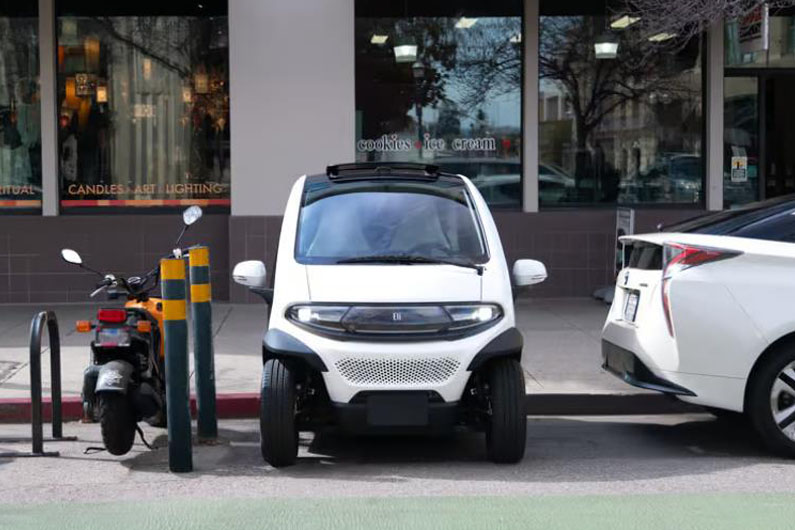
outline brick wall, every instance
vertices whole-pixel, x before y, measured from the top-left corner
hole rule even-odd
[[[0,216],[0,303],[54,303],[87,301],[97,278],[63,262],[60,257],[60,249],[66,247],[77,250],[88,265],[101,270],[127,275],[144,273],[171,249],[181,227],[181,216],[175,215],[105,215],[49,217],[31,216]],[[615,211],[610,209],[548,211],[539,213],[495,212],[495,218],[509,262],[522,258],[536,259],[546,263],[550,280],[532,289],[533,296],[590,296],[595,289],[612,283],[614,253]],[[271,282],[275,265],[275,256],[282,219],[278,216],[233,216],[208,214],[189,231],[184,240],[185,246],[200,243],[208,245],[211,251],[213,294],[215,300],[261,303],[260,299],[231,281],[231,269],[237,262],[249,259],[264,260]],[[667,224],[703,213],[695,210],[639,210],[636,218],[637,232],[654,231],[659,223]]]
[[[124,275],[142,274],[151,269],[162,256],[170,252],[182,226],[181,216],[177,213],[170,215],[103,215],[50,217],[30,216],[0,216],[0,303],[54,303],[86,301],[99,278],[61,260],[60,248],[72,248],[80,253],[85,264],[99,270]],[[183,246],[201,243],[210,247],[211,253],[213,296],[217,300],[229,299],[229,272],[228,215],[206,215],[190,229],[183,240]]]

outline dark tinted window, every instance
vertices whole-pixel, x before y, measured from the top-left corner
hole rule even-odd
[[[750,238],[786,242],[795,242],[795,205],[782,212],[773,215],[752,223],[737,230],[737,231],[731,234],[736,237],[745,237]]]
[[[628,257],[626,257],[626,266],[633,269],[650,270],[662,270],[662,247],[658,245],[638,241],[634,243],[625,250],[628,252]]]
[[[679,232],[698,233],[788,242],[795,242],[795,196],[788,196],[751,204],[737,209],[724,211],[700,217],[663,228],[667,232]]]

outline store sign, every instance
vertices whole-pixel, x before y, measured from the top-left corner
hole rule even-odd
[[[397,134],[383,135],[376,139],[364,139],[357,141],[356,148],[358,152],[408,152],[414,149],[430,152],[450,150],[458,152],[475,151],[497,151],[497,141],[494,137],[464,138],[454,138],[449,141],[443,138],[435,138],[426,132],[423,141],[400,138]]]
[[[764,4],[743,17],[738,22],[739,39],[742,53],[751,53],[759,51],[764,51],[769,49],[769,6]]]
[[[228,184],[214,183],[177,183],[173,184],[142,184],[136,185],[114,184],[69,184],[66,189],[68,195],[75,196],[94,196],[98,197],[113,196],[125,196],[160,195],[194,197],[201,196],[221,196],[229,193],[229,188]]]
[[[743,183],[748,181],[748,156],[733,156],[731,159],[731,181],[734,183]]]
[[[32,185],[0,185],[0,195],[7,196],[37,196],[38,192],[36,191]]]

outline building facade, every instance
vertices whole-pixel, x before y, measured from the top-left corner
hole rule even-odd
[[[230,281],[230,267],[243,259],[263,259],[272,269],[284,203],[297,176],[323,171],[328,164],[352,161],[414,161],[431,163],[471,177],[493,209],[509,259],[531,257],[546,262],[551,278],[534,292],[538,296],[585,296],[614,281],[617,208],[633,208],[638,232],[704,213],[795,192],[795,158],[787,120],[794,115],[795,19],[790,12],[773,12],[769,18],[718,22],[702,37],[682,46],[664,46],[670,35],[637,36],[636,17],[618,12],[606,3],[578,0],[388,0],[219,0],[122,3],[72,0],[40,0],[32,5],[0,1],[0,303],[47,303],[84,301],[94,279],[63,266],[57,254],[61,247],[75,247],[93,266],[128,274],[144,270],[169,249],[180,226],[179,209],[200,203],[208,213],[189,238],[212,247],[214,297],[219,300],[248,301],[251,296]]]

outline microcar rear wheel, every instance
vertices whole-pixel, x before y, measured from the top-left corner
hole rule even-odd
[[[296,390],[295,375],[292,369],[283,361],[275,359],[270,359],[264,363],[261,389],[260,427],[261,441],[261,452],[265,461],[273,467],[284,467],[294,464],[297,457],[298,447],[298,433],[296,425]]]
[[[795,345],[790,344],[781,347],[774,354],[767,357],[757,369],[749,385],[746,410],[750,420],[765,444],[774,452],[795,458]]]
[[[515,463],[520,461],[525,454],[527,420],[525,410],[525,387],[524,376],[520,363],[512,359],[500,359],[490,364],[486,377],[488,384],[488,400],[490,413],[486,429],[486,441],[488,458],[495,463]]]

